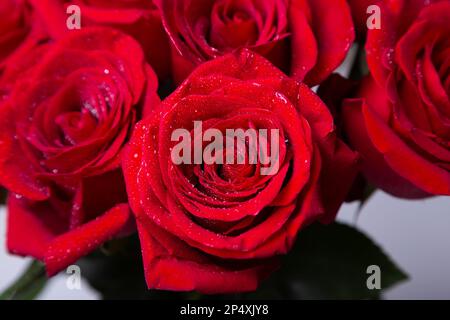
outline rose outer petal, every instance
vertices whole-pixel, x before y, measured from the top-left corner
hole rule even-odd
[[[379,87],[371,79],[363,80],[363,85],[360,91],[363,99],[345,101],[343,108],[344,125],[349,138],[352,144],[363,156],[363,170],[366,176],[378,186],[396,196],[410,198],[418,198],[433,194],[448,194],[450,186],[449,173],[421,157],[401,140],[387,124],[391,116],[388,99]]]
[[[0,183],[11,191],[34,200],[43,200],[49,197],[50,193],[48,188],[37,180],[33,175],[34,169],[32,164],[28,162],[24,158],[20,148],[19,142],[16,138],[14,125],[16,120],[13,114],[11,104],[5,103],[0,106],[0,157]]]
[[[45,262],[48,275],[50,276],[54,275],[79,259],[93,251],[101,245],[115,236],[128,224],[131,217],[130,211],[127,204],[120,204],[101,215],[96,219],[70,231],[60,235],[56,234],[46,226],[42,222],[36,214],[28,209],[24,203],[13,195],[8,198],[8,211],[7,246],[9,251],[15,254],[26,256],[30,255]]]
[[[346,0],[337,0],[333,1],[325,0],[308,0],[311,11],[312,21],[312,29],[315,35],[317,43],[318,50],[317,62],[313,69],[308,73],[304,81],[311,86],[319,84],[329,76],[342,62],[345,58],[355,38],[355,33],[350,10]]]
[[[137,221],[143,256],[144,270],[148,287],[157,289],[181,291],[190,291],[195,290],[201,293],[208,294],[246,292],[256,290],[258,283],[277,267],[276,260],[270,260],[265,263],[239,269],[234,268],[240,263],[236,262],[231,270],[210,261],[184,242],[167,233],[160,228],[155,226],[148,218],[142,218]]]

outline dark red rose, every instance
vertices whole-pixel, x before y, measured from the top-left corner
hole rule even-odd
[[[31,8],[27,0],[2,0],[0,3],[0,74],[2,73],[6,63],[7,63],[18,50],[26,50],[31,46],[37,42],[42,32],[35,22]]]
[[[367,13],[369,7],[377,4],[380,0],[347,0],[351,9],[351,11],[355,27],[356,34],[358,41],[364,41],[366,37],[367,31],[368,31],[367,22],[369,18],[373,13]],[[396,1],[398,0],[393,0]]]
[[[345,128],[352,145],[361,153],[364,159],[364,173],[377,186],[396,196],[410,198],[417,198],[429,195],[450,195],[450,103],[449,99],[450,85],[450,23],[450,1],[435,1],[415,0],[413,1],[385,1],[382,5],[382,30],[370,30],[368,34],[367,47],[367,58],[371,75],[363,80],[353,100],[348,100],[344,103],[343,112]]]
[[[290,73],[298,80],[303,80],[310,85],[318,84],[328,76],[343,60],[354,39],[354,31],[350,11],[345,0],[330,1],[326,0],[271,0],[267,1],[209,0],[155,0],[154,2],[160,9],[164,25],[170,37],[172,46],[172,73],[177,83],[181,82],[197,65],[204,62],[244,47],[263,55],[284,71]]]
[[[142,46],[146,56],[147,60],[161,78],[165,78],[169,75],[170,65],[170,53],[168,38],[163,28],[159,12],[154,5],[151,0],[75,0],[71,1],[63,0],[31,0],[52,34],[57,37],[67,32],[66,21],[69,16],[66,12],[66,8],[70,5],[76,5],[80,7],[81,11],[81,26],[109,26],[120,30],[134,37]]]
[[[137,120],[155,104],[160,102],[156,92],[157,83],[155,74],[147,64],[139,44],[130,37],[116,30],[104,28],[85,28],[80,31],[75,31],[56,42],[42,45],[38,50],[31,50],[21,56],[22,61],[29,59],[37,64],[20,77],[8,99],[0,105],[0,183],[10,191],[8,202],[8,248],[13,253],[32,256],[45,262],[49,274],[53,274],[66,267],[107,240],[123,231],[128,225],[130,218],[124,181],[120,166],[122,150]]]
[[[123,166],[130,204],[135,214],[142,248],[146,280],[150,288],[183,291],[196,290],[205,293],[222,293],[254,290],[261,279],[267,276],[276,266],[277,257],[289,251],[300,229],[314,221],[332,222],[354,179],[356,156],[336,136],[332,117],[324,104],[308,87],[289,78],[262,57],[245,49],[238,53],[230,54],[206,63],[196,69],[183,84],[148,117],[138,123],[124,155]],[[252,163],[248,154],[237,148],[222,150],[233,159],[247,159],[241,164],[174,164],[172,153],[177,143],[171,140],[175,129],[184,128],[192,139],[188,149],[196,144],[194,121],[202,121],[205,134],[210,128],[224,134],[228,130],[278,130],[279,135],[270,134],[271,145],[279,144],[278,154],[279,168],[270,175],[261,174],[262,162]],[[258,151],[268,155],[261,146],[267,139],[260,140]]]
[[[343,78],[340,74],[334,73],[321,84],[318,90],[317,94],[327,106],[333,116],[336,126],[336,130],[337,134],[344,142],[348,143],[348,138],[344,129],[342,111],[342,104],[343,100],[352,95],[357,87],[359,81],[354,81]],[[355,179],[354,183],[345,201],[348,202],[358,201],[363,202],[366,200],[371,188],[368,184],[363,174],[359,172]]]

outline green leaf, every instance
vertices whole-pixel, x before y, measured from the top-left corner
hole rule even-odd
[[[380,299],[380,290],[369,290],[366,284],[369,276],[366,272],[369,265],[378,265],[381,270],[381,289],[387,289],[407,278],[405,274],[367,237],[352,227],[336,223],[328,226],[313,225],[301,231],[295,247],[285,258],[281,269],[270,277],[257,292],[249,294],[207,296],[194,293],[188,293],[148,290],[145,283],[138,237],[134,236],[109,243],[106,247],[79,262],[83,277],[89,281],[90,285],[101,293],[103,299],[156,299],[160,300],[175,299],[195,300],[202,299],[359,299]]]
[[[358,216],[362,211],[362,210],[367,203],[377,191],[377,188],[367,183],[364,188],[361,197],[361,199],[359,199],[358,212]]]
[[[83,278],[87,280],[91,286],[101,294],[102,299],[107,300],[122,300],[171,299],[185,299],[189,298],[189,294],[185,293],[171,292],[155,290],[148,290],[145,281],[139,241],[136,235],[130,237],[110,242],[105,245],[102,249],[79,261],[78,264],[82,271]]]
[[[366,236],[352,227],[337,223],[328,226],[312,225],[301,232],[294,249],[287,255],[282,268],[269,279],[256,293],[244,295],[243,298],[264,299],[379,299],[381,291],[389,288],[407,279],[405,273],[398,268],[383,251]],[[380,266],[381,274],[381,290],[370,290],[367,286],[367,279],[372,275],[367,273],[367,268],[372,265]]]
[[[36,298],[45,286],[47,282],[47,279],[44,266],[41,262],[33,261],[17,281],[13,284],[0,295],[0,300],[32,300]]]
[[[164,80],[159,84],[158,93],[158,94],[161,99],[162,100],[169,96],[176,88],[176,86],[169,80]]]
[[[6,203],[7,193],[6,189],[4,189],[4,188],[0,186],[0,205],[4,204]]]

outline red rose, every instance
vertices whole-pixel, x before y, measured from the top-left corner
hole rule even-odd
[[[328,76],[343,60],[354,39],[354,31],[350,11],[345,0],[271,0],[267,1],[203,0],[155,0],[154,2],[160,9],[164,25],[170,37],[172,46],[172,73],[178,84],[199,64],[240,48],[245,47],[263,55],[284,71],[290,72],[297,80],[303,80],[310,85],[318,84]]]
[[[449,100],[450,80],[450,46],[449,37],[450,1],[416,1],[384,1],[382,8],[382,30],[369,30],[367,44],[367,58],[371,73],[361,84],[356,97],[361,99],[349,100],[345,102],[343,113],[346,130],[352,144],[364,157],[364,173],[377,186],[396,196],[410,198],[416,198],[431,195],[450,195],[450,104]]]
[[[120,30],[134,37],[141,45],[148,61],[160,77],[164,78],[168,76],[170,67],[170,50],[167,36],[163,28],[159,12],[150,0],[75,0],[71,1],[63,0],[31,0],[52,34],[57,37],[67,32],[66,22],[69,15],[65,12],[68,5],[76,5],[80,7],[81,13],[81,26],[109,26]]]
[[[130,204],[135,214],[142,248],[146,280],[150,288],[184,291],[195,290],[206,293],[222,293],[254,290],[261,279],[274,269],[276,257],[289,252],[300,229],[316,220],[327,223],[332,221],[353,180],[356,157],[335,135],[333,120],[325,105],[308,87],[289,78],[259,55],[244,50],[234,54],[230,54],[206,63],[195,70],[186,81],[147,118],[138,123],[124,155],[123,166]],[[271,130],[270,146],[279,145],[278,153],[278,168],[269,175],[262,175],[263,162],[250,163],[250,155],[237,148],[221,149],[233,159],[245,159],[244,163],[174,164],[173,153],[178,143],[173,141],[174,130],[182,128],[192,137],[186,152],[200,143],[193,121],[202,121],[204,133],[212,129],[220,134],[230,130]],[[264,140],[259,140],[258,151],[270,155],[261,146],[269,140],[268,134]],[[216,142],[225,142],[216,138]]]
[[[32,50],[23,54],[22,60],[38,61],[17,83],[9,98],[0,107],[0,183],[11,192],[8,202],[8,248],[13,253],[32,256],[46,262],[48,274],[53,274],[64,268],[122,231],[129,221],[129,211],[123,177],[120,167],[121,152],[138,118],[154,104],[159,102],[156,92],[156,77],[145,61],[141,48],[132,38],[112,29],[100,28],[85,28],[80,31],[74,31],[55,43],[43,45],[43,50]]]
[[[355,29],[358,40],[363,41],[365,38],[368,30],[367,23],[368,19],[374,12],[367,13],[369,6],[377,5],[378,2],[383,0],[347,0],[351,9],[351,11],[355,27]]]
[[[28,0],[2,0],[0,3],[0,75],[3,71],[5,65],[19,49],[25,50],[30,46],[37,41],[39,31],[32,17],[32,11],[27,1]]]

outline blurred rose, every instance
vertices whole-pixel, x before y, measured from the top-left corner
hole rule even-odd
[[[450,103],[449,99],[450,83],[450,1],[443,1],[384,1],[382,7],[382,30],[369,30],[367,42],[367,59],[371,74],[362,81],[354,96],[356,99],[345,101],[342,109],[346,133],[354,148],[362,154],[364,161],[364,173],[372,183],[396,196],[410,198],[416,198],[432,195],[450,195]]]
[[[21,51],[26,51],[44,37],[44,34],[42,29],[34,15],[28,0],[2,0],[0,3],[0,75],[3,73],[6,63],[13,59],[15,54]]]
[[[354,39],[354,30],[349,8],[345,0],[271,0],[267,1],[207,0],[154,0],[160,9],[164,25],[170,37],[172,46],[172,73],[177,83],[181,82],[197,65],[243,47],[249,48],[267,58],[278,67],[291,74],[298,80],[303,80],[310,85],[318,84],[328,76],[343,60]]]
[[[163,28],[160,16],[158,11],[151,0],[75,0],[71,1],[63,0],[31,0],[40,16],[45,22],[49,31],[54,37],[58,37],[67,32],[66,22],[69,15],[65,13],[68,5],[76,5],[80,7],[81,11],[81,26],[108,26],[116,28],[132,36],[139,42],[143,49],[147,60],[162,80],[169,75],[170,61],[169,45],[167,36]]]

